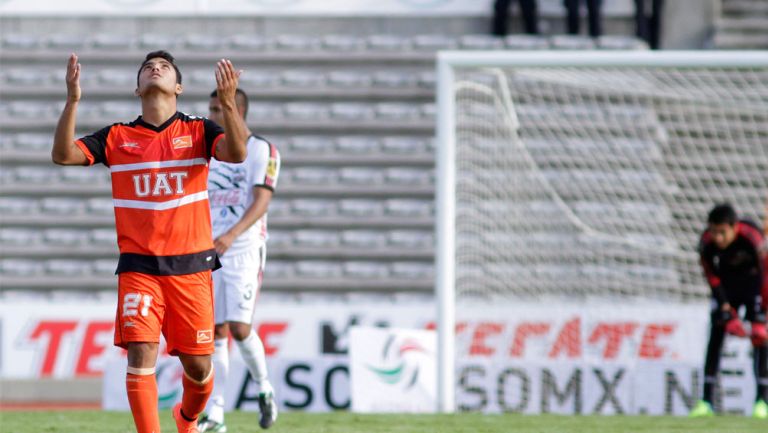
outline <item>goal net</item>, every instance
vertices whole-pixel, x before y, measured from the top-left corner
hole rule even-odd
[[[534,302],[549,300],[630,304],[638,299],[680,303],[705,301],[710,293],[698,264],[697,245],[709,208],[720,202],[731,202],[742,217],[762,222],[768,197],[768,54],[752,52],[632,52],[441,53],[438,60],[437,283],[442,410],[453,409],[455,326],[465,303]]]

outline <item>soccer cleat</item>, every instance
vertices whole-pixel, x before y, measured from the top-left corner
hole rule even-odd
[[[715,415],[712,405],[708,402],[703,400],[699,400],[689,414],[689,417],[695,418],[700,417],[711,417]]]
[[[174,420],[175,420],[178,433],[200,433],[197,427],[197,420],[193,421],[189,421],[184,418],[181,413],[181,403],[177,403],[174,407],[172,412]]]
[[[754,404],[752,416],[757,419],[768,419],[768,404],[765,400],[759,399]]]
[[[276,420],[278,415],[278,411],[273,392],[267,393],[259,393],[258,402],[261,414],[260,416],[259,425],[264,429],[271,427]]]
[[[198,430],[202,433],[210,432],[213,433],[226,433],[227,429],[226,425],[222,422],[218,422],[214,420],[210,419],[206,415],[199,417],[198,424]]]

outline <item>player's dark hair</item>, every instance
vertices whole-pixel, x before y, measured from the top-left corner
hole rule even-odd
[[[161,58],[169,62],[173,67],[175,71],[176,75],[176,80],[177,84],[182,84],[182,75],[179,69],[175,63],[175,59],[168,51],[162,50],[157,50],[159,51],[154,51],[147,54],[145,59],[142,63],[138,71],[137,76],[137,87],[139,83],[139,77],[141,73],[142,68],[152,59],[157,58]]]
[[[247,117],[249,105],[249,99],[245,91],[237,87],[236,92],[236,99],[238,96],[242,99],[243,113],[244,118]],[[218,97],[217,90],[215,90],[210,94],[210,98]]]
[[[723,224],[735,225],[738,220],[737,214],[734,208],[731,204],[727,203],[722,203],[724,204],[719,204],[712,208],[712,209],[709,213],[707,221],[710,224],[716,225]]]

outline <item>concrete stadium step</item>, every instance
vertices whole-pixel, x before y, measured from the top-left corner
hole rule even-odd
[[[714,38],[714,47],[721,49],[768,49],[768,35],[762,34],[745,34],[733,32],[718,32]]]
[[[768,34],[768,17],[756,17],[752,16],[741,18],[734,18],[726,16],[716,21],[716,31],[730,31],[748,34]]]
[[[434,188],[430,185],[417,186],[409,185],[361,185],[357,186],[341,185],[315,185],[300,184],[280,186],[280,195],[284,197],[311,197],[384,198],[395,197],[430,198],[434,196]],[[18,184],[7,184],[3,186],[3,195],[11,195],[33,197],[40,197],[49,195],[90,197],[95,195],[108,196],[111,192],[111,187],[108,183],[95,186],[63,184],[49,185],[44,188],[40,185]]]
[[[406,250],[392,246],[381,247],[374,249],[338,245],[313,247],[303,246],[270,246],[269,251],[270,258],[277,259],[315,259],[338,260],[429,260],[433,258],[433,250],[429,248],[416,248],[412,247]],[[103,246],[83,245],[68,247],[41,244],[33,247],[16,245],[0,244],[0,258],[7,259],[44,259],[48,260],[63,259],[117,259],[116,246]],[[87,269],[87,274],[94,271]]]
[[[430,167],[434,166],[435,155],[431,153],[427,153],[408,155],[401,155],[393,154],[382,151],[357,155],[353,154],[328,153],[322,154],[302,154],[295,151],[282,149],[280,140],[269,140],[278,147],[283,163],[282,168],[301,166],[340,166],[359,165],[372,167],[383,166]],[[2,156],[3,164],[0,169],[6,169],[13,164],[37,164],[48,167],[52,164],[51,160],[50,149],[35,151],[26,151],[22,149],[14,149],[10,150],[2,150]]]
[[[354,87],[336,87],[322,86],[310,88],[298,88],[281,86],[261,87],[246,86],[253,100],[310,100],[359,101],[418,101],[423,102],[433,100],[434,89],[410,85],[400,88]],[[0,84],[0,93],[6,98],[20,100],[45,98],[49,100],[58,101],[64,88],[63,80],[61,84],[35,85],[22,85]],[[90,101],[123,99],[126,95],[126,87],[84,87],[84,93]],[[206,100],[213,87],[185,86],[184,97],[188,100]]]
[[[270,215],[269,227],[276,229],[327,228],[343,228],[390,229],[431,229],[434,223],[433,217],[382,217],[384,216],[360,218],[332,216],[328,217],[305,217],[294,215],[275,217]],[[54,227],[108,228],[114,230],[114,218],[110,216],[97,216],[89,215],[85,218],[71,218],[63,219],[59,216],[45,215],[35,215],[15,216],[3,215],[3,224],[7,226],[21,227],[38,229]]]
[[[724,15],[731,16],[749,16],[764,15],[768,16],[768,3],[764,0],[724,0],[722,6],[722,11]]]
[[[426,136],[434,133],[434,121],[415,119],[383,121],[379,120],[335,121],[322,120],[314,121],[310,120],[272,119],[263,120],[255,118],[250,118],[248,123],[253,125],[255,130],[260,132],[267,136],[271,134],[319,134],[338,135],[361,134],[385,135],[395,132],[403,134]],[[57,118],[51,116],[44,118],[31,118],[10,120],[6,118],[0,118],[0,129],[6,133],[15,132],[21,133],[28,132],[41,132],[54,130],[57,122]],[[79,120],[78,127],[84,130],[96,130],[113,123],[115,119],[99,118],[92,118]]]
[[[416,279],[412,278],[382,279],[360,278],[339,278],[293,277],[280,279],[272,278],[265,273],[264,292],[314,292],[333,293],[358,291],[394,293],[399,292],[428,292],[434,290],[434,284],[431,278]],[[44,292],[59,291],[84,291],[117,290],[117,281],[114,276],[100,277],[87,276],[74,278],[70,277],[64,279],[59,276],[53,277],[37,277],[33,279],[20,277],[11,277],[3,275],[3,291],[10,290],[20,290]]]

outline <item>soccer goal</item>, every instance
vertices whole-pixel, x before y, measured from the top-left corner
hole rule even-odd
[[[698,265],[697,243],[709,209],[718,202],[732,202],[741,216],[762,222],[768,193],[768,52],[549,52],[441,52],[438,56],[437,194],[436,294],[438,302],[438,390],[440,411],[455,410],[456,327],[465,305],[531,302],[588,303],[596,299],[620,305],[648,299],[671,303],[704,302],[709,294]]]

